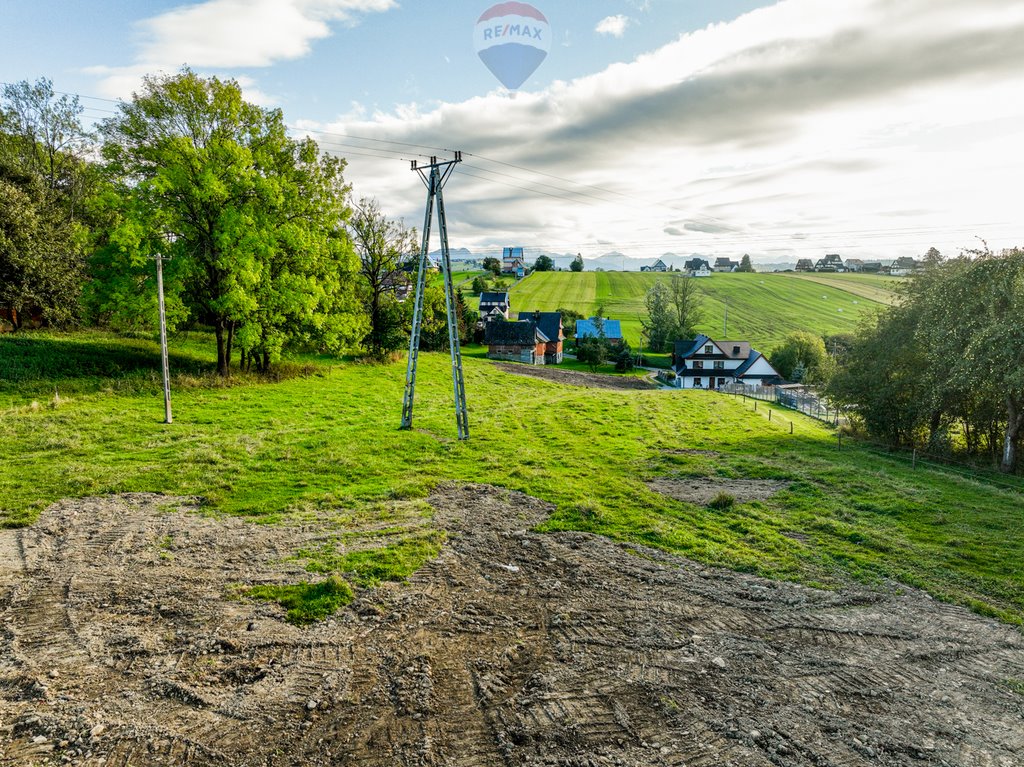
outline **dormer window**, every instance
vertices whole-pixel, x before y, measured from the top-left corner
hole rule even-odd
[[[704,347],[704,353],[707,354],[713,354],[714,350],[714,349],[713,345],[709,344]]]
[[[734,346],[733,349],[733,354],[734,356],[738,356],[740,354],[741,348],[740,346]]]

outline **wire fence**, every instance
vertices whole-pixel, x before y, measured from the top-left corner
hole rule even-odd
[[[933,454],[916,447],[895,447],[863,438],[856,438],[841,431],[836,431],[837,449],[856,447],[874,454],[909,465],[912,469],[927,468],[955,474],[966,478],[1018,492],[1024,492],[1024,477],[1006,474],[995,468],[987,468],[954,456]],[[720,387],[721,392],[749,399],[767,402],[799,412],[837,427],[848,422],[840,410],[806,390],[787,387],[766,386],[750,387],[739,385]],[[790,433],[793,433],[793,422],[790,420]],[[768,419],[772,420],[771,412],[768,408]]]

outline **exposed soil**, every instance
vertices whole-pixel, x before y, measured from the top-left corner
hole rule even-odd
[[[633,376],[591,373],[557,368],[557,367],[509,363],[495,363],[496,367],[505,372],[563,383],[569,385],[591,388],[621,390],[654,389],[658,386],[649,378],[641,378]]]
[[[1024,752],[1024,697],[1005,682],[1024,679],[1024,636],[1014,629],[908,590],[827,592],[704,567],[680,558],[579,533],[538,534],[529,531],[550,509],[536,499],[485,486],[447,486],[432,497],[437,523],[450,533],[441,555],[404,584],[390,584],[366,594],[330,621],[303,630],[285,623],[279,606],[228,598],[231,583],[295,581],[303,577],[286,555],[323,532],[317,525],[269,527],[197,515],[158,496],[140,495],[57,503],[29,530],[0,532],[0,764],[158,765],[429,765],[451,767],[666,765],[694,767],[794,765],[1021,765]]]
[[[737,503],[744,503],[759,500],[765,500],[789,486],[789,482],[769,480],[710,478],[658,478],[647,483],[651,489],[678,500],[704,506],[721,493],[732,495]]]

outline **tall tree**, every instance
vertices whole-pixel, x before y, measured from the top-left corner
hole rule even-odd
[[[652,351],[657,352],[668,351],[677,333],[677,323],[673,305],[671,292],[664,282],[659,280],[654,283],[645,295],[645,304],[647,311],[647,318],[640,320],[646,331]]]
[[[26,314],[39,312],[46,321],[57,323],[70,321],[75,315],[85,270],[85,247],[89,231],[80,211],[96,177],[85,160],[89,140],[78,119],[82,110],[75,97],[56,98],[51,82],[42,78],[33,85],[23,82],[3,86],[0,103],[0,307],[5,308],[17,330]]]
[[[571,263],[570,268],[572,272],[581,272],[585,270],[584,261],[581,254],[578,253]]]
[[[219,374],[228,376],[236,332],[245,350],[263,367],[271,363],[288,343],[315,343],[333,350],[360,340],[366,326],[355,295],[358,262],[344,224],[350,212],[344,201],[347,190],[342,179],[343,161],[322,155],[313,140],[290,140],[280,110],[266,110],[244,101],[237,82],[202,78],[187,69],[175,76],[147,77],[140,92],[101,125],[106,171],[119,184],[118,222],[110,242],[128,266],[138,268],[143,257],[162,247],[161,232],[174,232],[173,253],[178,264],[168,291],[178,293],[194,318],[214,326]]]
[[[698,284],[697,279],[686,273],[673,274],[670,282],[671,294],[670,298],[671,304],[675,311],[675,330],[679,338],[693,338],[696,334],[696,327],[702,321],[703,311],[703,293]]]
[[[495,278],[501,276],[502,265],[501,260],[495,257],[485,257],[482,262],[483,269],[491,272]]]
[[[769,358],[772,365],[784,378],[799,382],[822,383],[827,381],[831,368],[831,361],[826,351],[823,339],[811,333],[798,331],[788,335],[780,346],[773,350]],[[795,375],[799,369],[800,375]]]
[[[737,268],[737,272],[751,273],[755,271],[751,261],[749,254],[744,254],[741,260],[739,267]]]
[[[382,358],[402,345],[405,338],[401,312],[396,311],[396,288],[405,277],[407,269],[413,264],[417,247],[415,230],[406,228],[402,222],[390,219],[382,212],[376,200],[363,198],[357,205],[349,226],[361,264],[363,302],[369,319],[369,330],[363,343],[375,357]]]
[[[539,272],[552,271],[554,268],[554,262],[549,256],[542,254],[536,260],[534,266],[534,270]]]

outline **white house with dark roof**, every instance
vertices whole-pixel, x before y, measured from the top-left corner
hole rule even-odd
[[[749,386],[773,384],[783,380],[779,374],[762,354],[753,349],[748,341],[716,341],[705,335],[698,335],[694,340],[676,341],[673,356],[673,369],[676,374],[676,385],[683,388],[717,389],[727,385],[738,384]]]
[[[504,292],[485,292],[481,293],[479,303],[479,314],[481,323],[486,323],[498,317],[508,320],[510,312],[510,297],[508,291]]]
[[[646,272],[664,272],[668,271],[668,266],[659,258],[653,265],[647,266],[648,265],[641,266],[641,271]]]

